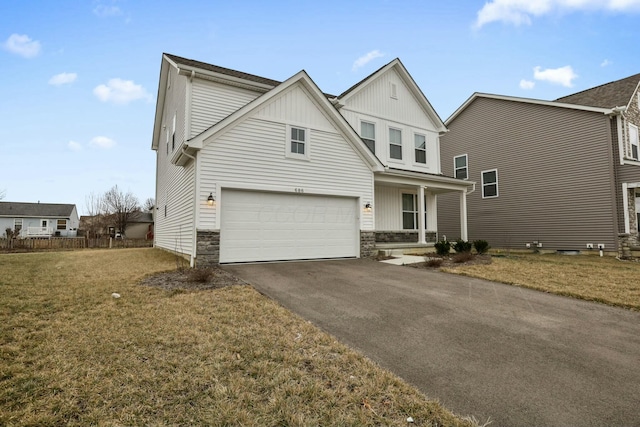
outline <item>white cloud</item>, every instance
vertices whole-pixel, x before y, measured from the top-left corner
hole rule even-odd
[[[125,104],[140,99],[144,99],[151,100],[151,97],[147,91],[140,85],[135,84],[132,80],[124,80],[117,78],[109,80],[107,84],[102,84],[94,88],[93,93],[99,99],[104,102],[112,102],[118,104]]]
[[[500,22],[512,24],[517,26],[522,25],[531,25],[531,17],[537,17],[554,12],[593,11],[601,10],[617,12],[625,12],[640,11],[640,0],[492,0],[485,3],[483,7],[478,11],[475,27],[480,28],[484,25],[493,22]]]
[[[534,79],[542,81],[546,81],[555,84],[559,84],[566,87],[573,87],[573,80],[579,76],[573,71],[572,66],[566,66],[554,69],[547,69],[543,70],[539,65],[534,68]]]
[[[607,59],[605,59],[600,65],[601,67],[605,67],[610,65],[613,63]]]
[[[73,83],[76,79],[78,74],[74,73],[68,73],[64,72],[51,77],[51,78],[48,83],[51,85],[60,86],[60,85]]]
[[[71,141],[73,140],[69,141],[67,145],[70,150],[75,151],[81,151],[83,148],[81,144],[75,141]]]
[[[93,138],[92,138],[90,142],[89,143],[91,146],[104,149],[108,149],[112,148],[116,145],[115,141],[107,137],[101,136],[97,136]]]
[[[33,40],[26,35],[20,35],[13,33],[7,40],[3,45],[5,49],[13,53],[17,54],[26,58],[32,58],[38,55],[41,49],[41,45],[39,41]]]
[[[520,88],[524,89],[525,90],[530,90],[534,88],[535,86],[535,82],[524,79],[522,79],[519,84]]]
[[[100,17],[109,17],[122,15],[122,10],[118,7],[113,5],[109,5],[99,4],[93,10],[94,14]]]
[[[355,71],[373,60],[377,58],[382,57],[385,55],[378,50],[373,50],[364,55],[360,57],[354,62],[352,67],[352,71]]]

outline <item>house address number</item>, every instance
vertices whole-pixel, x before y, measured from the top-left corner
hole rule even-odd
[[[298,193],[304,193],[304,189],[302,188],[295,188],[295,192]]]

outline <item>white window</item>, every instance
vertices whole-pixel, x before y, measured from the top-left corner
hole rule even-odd
[[[66,230],[67,222],[67,220],[65,219],[59,219],[57,220],[56,229],[59,230]]]
[[[426,139],[425,135],[415,134],[414,133],[415,155],[415,162],[418,163],[426,164]]]
[[[467,154],[454,157],[454,177],[460,179],[464,179],[464,180],[468,179],[468,158]]]
[[[408,230],[417,230],[418,228],[418,197],[416,194],[408,194],[402,193],[402,223],[403,229]],[[427,220],[427,210],[426,208],[427,202],[425,197],[425,219],[424,223],[426,228]]]
[[[21,218],[17,218],[15,219],[14,220],[14,230],[16,234],[19,234],[22,228],[23,224],[23,219]]]
[[[362,121],[361,124],[361,137],[366,146],[375,154],[375,125],[376,124]]]
[[[498,173],[496,168],[491,170],[483,171],[482,174],[482,198],[489,198],[498,197]]]
[[[402,160],[402,133],[400,129],[389,128],[389,154],[391,159],[395,159]]]
[[[287,131],[287,146],[286,157],[309,159],[309,129],[292,126],[288,126]]]
[[[638,127],[629,123],[629,136],[631,148],[631,157],[636,160],[639,160],[639,148]]]

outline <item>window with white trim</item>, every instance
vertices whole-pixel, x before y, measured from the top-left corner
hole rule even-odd
[[[375,124],[373,123],[362,121],[361,124],[361,138],[367,147],[375,154]]]
[[[419,213],[417,205],[418,205],[418,198],[417,194],[402,193],[402,225],[404,230],[417,230],[419,225],[418,222],[418,215]],[[424,210],[425,216],[424,223],[426,229],[427,223],[427,201],[425,196],[425,205]]]
[[[294,158],[309,159],[309,129],[295,126],[287,126],[287,143],[286,156]]]
[[[402,160],[402,134],[401,130],[393,128],[389,128],[389,158],[394,159]]]
[[[15,218],[14,221],[14,230],[16,234],[19,234],[23,226],[23,219],[21,218]]]
[[[468,158],[467,153],[463,155],[455,156],[454,159],[454,177],[460,179],[464,179],[464,180],[468,179]]]
[[[65,219],[59,219],[57,220],[56,229],[59,230],[65,230],[67,225],[67,220]]]
[[[489,198],[498,197],[498,174],[497,169],[491,169],[493,170],[482,171],[482,198]]]
[[[630,150],[631,158],[635,160],[639,160],[639,146],[638,127],[632,124],[629,124],[629,130]]]
[[[415,154],[415,162],[418,163],[426,164],[426,139],[425,135],[418,134],[414,134]]]

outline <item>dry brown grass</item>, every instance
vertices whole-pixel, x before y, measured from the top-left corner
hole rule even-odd
[[[640,263],[632,261],[621,261],[611,257],[551,255],[520,255],[506,258],[493,258],[492,264],[468,266],[444,269],[444,271],[506,283],[544,291],[633,309],[640,310]]]
[[[411,415],[419,426],[471,425],[420,394],[417,390],[245,285],[205,291],[168,291],[135,284],[145,275],[176,268],[173,256],[155,249],[133,249],[0,255],[0,425],[290,425],[407,425],[406,418]],[[114,291],[122,295],[117,300],[111,296]]]

